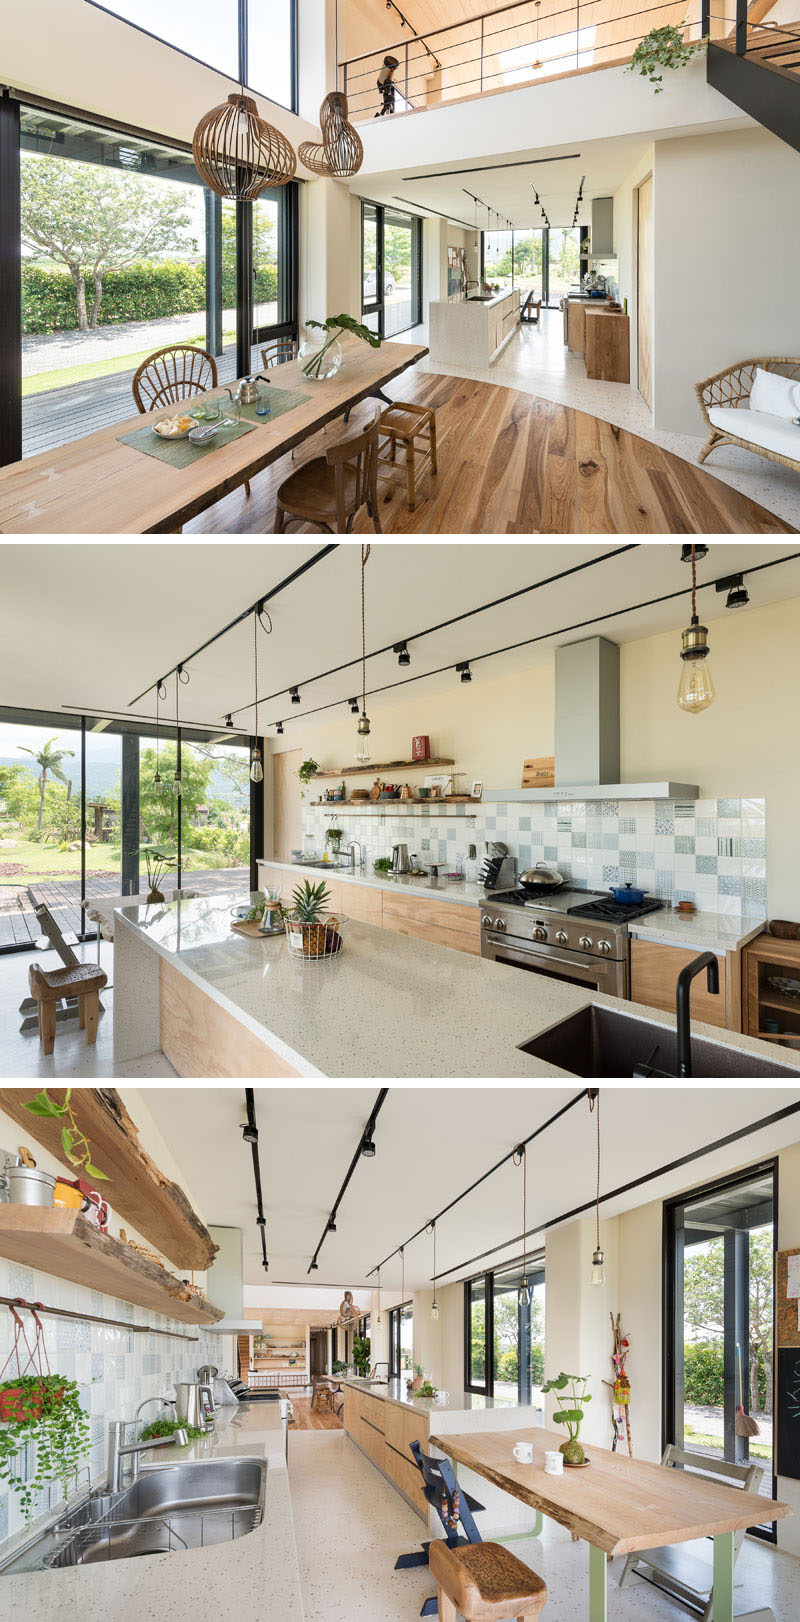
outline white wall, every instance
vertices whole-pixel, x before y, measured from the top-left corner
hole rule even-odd
[[[618,258],[618,296],[621,302],[627,298],[630,327],[630,379],[633,386],[638,388],[638,355],[637,332],[638,310],[637,271],[637,189],[654,169],[654,145],[648,142],[630,173],[614,195],[614,245]]]
[[[694,384],[735,362],[754,356],[797,354],[800,325],[797,309],[797,266],[800,261],[800,155],[766,131],[753,127],[732,133],[657,142],[655,150],[654,217],[655,300],[654,315],[654,423],[662,430],[698,434],[707,432],[694,392]]]

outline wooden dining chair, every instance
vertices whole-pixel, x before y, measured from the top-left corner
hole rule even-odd
[[[137,408],[143,414],[217,388],[218,376],[216,360],[209,352],[192,345],[177,344],[163,347],[147,357],[134,374],[132,388]],[[250,497],[250,481],[244,480],[245,497]]]
[[[378,507],[377,464],[381,403],[369,401],[365,415],[354,423],[343,425],[335,441],[324,453],[305,462],[280,485],[277,494],[276,533],[283,533],[287,519],[294,518],[329,532],[350,533],[354,519],[362,507],[366,507],[376,533],[382,533]]]
[[[287,337],[275,339],[264,346],[261,350],[262,367],[267,370],[294,360],[298,357],[298,343],[296,339]]]

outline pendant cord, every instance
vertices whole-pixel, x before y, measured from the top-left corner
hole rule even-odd
[[[365,568],[371,552],[371,545],[362,543],[361,550],[361,610],[362,632],[362,715],[366,715],[366,639],[365,616]]]
[[[255,691],[255,727],[254,729],[257,747],[258,733],[258,652],[257,641],[258,619],[258,611],[256,610],[253,616],[254,642],[254,669]]]
[[[600,1117],[600,1092],[598,1089],[595,1094],[589,1096],[589,1104],[590,1112],[596,1112],[596,1131],[597,1147],[596,1170],[596,1248],[600,1250],[600,1217],[599,1213],[600,1195],[601,1160]]]
[[[691,546],[692,593],[692,619],[697,619],[696,610],[696,550],[694,542]]]
[[[404,1246],[400,1246],[401,1264],[401,1306],[405,1299],[404,1268]]]

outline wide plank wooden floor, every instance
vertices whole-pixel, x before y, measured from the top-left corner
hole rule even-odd
[[[440,472],[423,483],[414,513],[407,508],[401,475],[394,486],[381,480],[381,523],[386,534],[505,534],[682,533],[793,534],[791,526],[713,476],[633,434],[577,410],[497,385],[421,372],[409,372],[386,390],[394,397],[436,407]],[[324,451],[324,438],[317,436],[307,450],[281,460],[254,479],[249,500],[240,488],[185,526],[185,533],[273,533],[275,524],[275,492],[280,483],[306,459]],[[372,525],[362,513],[354,530],[372,533]],[[309,526],[292,525],[289,533],[311,532]]]
[[[332,1411],[324,1410],[320,1412],[311,1410],[311,1399],[306,1397],[298,1397],[290,1393],[294,1418],[289,1430],[320,1430],[343,1429],[343,1420]]]

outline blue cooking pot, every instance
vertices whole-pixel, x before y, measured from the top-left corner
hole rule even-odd
[[[646,892],[627,883],[621,886],[611,886],[610,892],[616,902],[625,905],[641,905],[646,896]]]

